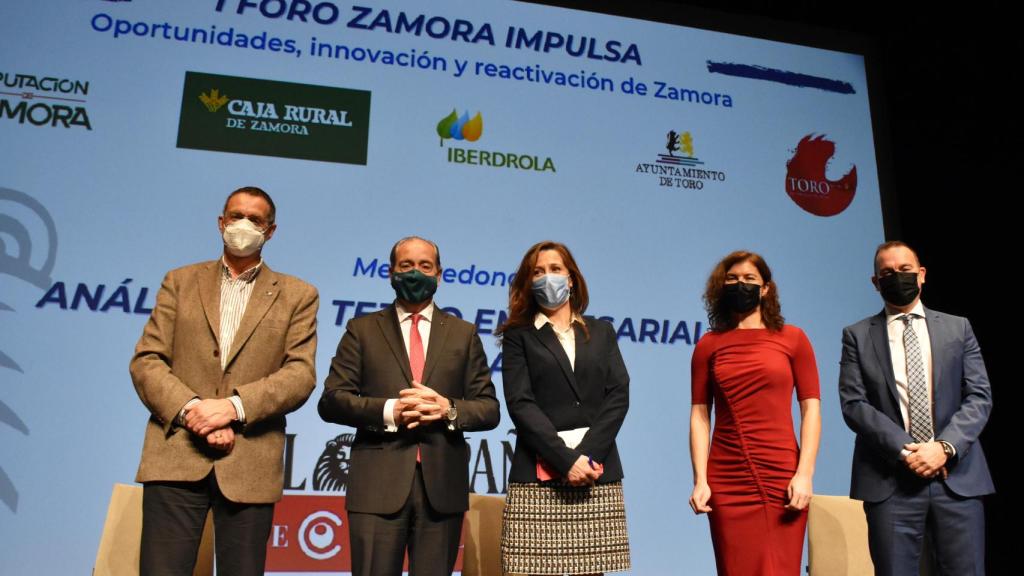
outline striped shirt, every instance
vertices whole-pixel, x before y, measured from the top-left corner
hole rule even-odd
[[[255,285],[254,280],[262,266],[262,260],[251,268],[245,271],[236,278],[232,278],[231,272],[222,259],[221,264],[222,274],[220,292],[220,359],[222,370],[226,368],[226,364],[234,337]],[[244,409],[239,395],[235,394],[228,398],[235,408],[237,420],[244,424],[246,420]],[[196,404],[200,402],[199,397],[194,397],[185,404],[178,414],[177,421],[178,425],[184,425],[186,413]]]
[[[220,358],[222,369],[226,368],[226,364],[230,354],[234,338],[255,285],[254,281],[262,266],[262,258],[259,263],[233,278],[230,270],[222,260],[222,274],[220,290],[220,345],[221,351]]]

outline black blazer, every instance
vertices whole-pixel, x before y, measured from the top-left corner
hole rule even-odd
[[[585,337],[580,327],[575,324],[576,352],[574,371],[550,324],[538,330],[532,325],[510,329],[503,337],[503,388],[509,414],[516,427],[517,440],[508,481],[526,483],[537,482],[536,459],[538,455],[565,477],[580,455],[585,455],[604,465],[604,472],[597,483],[615,482],[624,478],[615,440],[628,409],[628,391],[629,377],[618,348],[614,328],[608,322],[588,319],[589,339]],[[556,433],[581,427],[591,428],[578,447],[570,450]]]
[[[468,448],[462,431],[490,430],[499,423],[500,412],[485,353],[474,326],[435,307],[433,314],[422,383],[455,402],[458,413],[454,431],[449,431],[443,421],[410,430],[404,427],[395,432],[384,432],[383,407],[388,398],[398,398],[400,390],[411,386],[411,370],[394,305],[383,310],[351,320],[339,344],[318,405],[319,415],[326,421],[355,427],[357,431],[352,447],[346,505],[349,511],[379,514],[395,513],[404,505],[410,493],[416,466],[417,445],[422,453],[422,471],[425,487],[431,506],[441,513],[457,513],[468,509]]]

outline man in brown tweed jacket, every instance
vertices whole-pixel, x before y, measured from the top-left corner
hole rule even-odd
[[[129,367],[137,393],[150,413],[137,480],[144,484],[141,575],[191,575],[207,511],[213,508],[218,575],[263,574],[274,503],[281,498],[283,483],[282,458],[285,439],[285,414],[300,408],[315,387],[316,317],[319,297],[314,287],[294,277],[272,271],[261,259],[262,244],[275,234],[275,207],[269,195],[259,188],[247,187],[230,193],[218,223],[224,242],[223,258],[173,270],[166,275]]]

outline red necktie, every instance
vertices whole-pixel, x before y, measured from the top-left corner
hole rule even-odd
[[[422,377],[425,362],[422,339],[418,327],[419,322],[423,316],[414,313],[411,318],[412,322],[409,338],[409,354],[411,374],[414,381],[422,383]],[[421,462],[421,451],[417,446],[417,463]]]
[[[422,339],[417,325],[422,318],[420,314],[413,314],[409,340],[409,354],[411,373],[414,381],[422,383],[422,379],[425,362]]]

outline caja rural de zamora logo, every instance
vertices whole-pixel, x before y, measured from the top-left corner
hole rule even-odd
[[[207,109],[209,112],[217,112],[223,105],[227,104],[229,100],[226,95],[221,95],[218,89],[214,88],[208,93],[202,93],[199,95],[199,99]]]
[[[659,186],[700,190],[709,182],[725,181],[726,175],[724,171],[710,169],[695,153],[694,136],[690,131],[669,130],[665,135],[664,148],[669,154],[658,154],[654,163],[641,162],[636,165],[635,173],[651,175],[657,177]]]
[[[787,194],[802,209],[812,214],[825,217],[837,215],[845,210],[851,203],[856,193],[857,173],[855,164],[843,177],[837,180],[829,180],[826,175],[826,169],[835,152],[836,145],[822,135],[816,136],[812,133],[803,137],[799,142],[793,156],[787,163],[785,186]]]
[[[543,172],[557,172],[553,158],[528,153],[482,150],[451,145],[447,149],[447,159],[448,163]],[[440,120],[436,126],[436,135],[440,137],[440,144],[443,148],[446,140],[451,140],[453,144],[465,142],[477,142],[483,135],[484,122],[482,114],[478,111],[472,118],[467,111],[460,116],[455,108],[451,113]]]
[[[191,72],[187,72],[183,88],[177,147],[182,148],[229,152],[366,165],[370,106],[370,91],[358,90]]]

